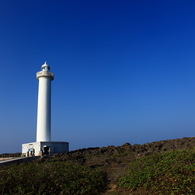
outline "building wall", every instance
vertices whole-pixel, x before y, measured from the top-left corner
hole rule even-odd
[[[27,157],[27,152],[31,153],[32,150],[34,150],[35,154],[35,156],[37,156],[41,155],[41,151],[44,149],[44,145],[45,146],[49,147],[49,152],[50,154],[59,153],[64,153],[69,151],[69,143],[67,142],[34,142],[30,143],[22,144],[22,153],[26,155]]]

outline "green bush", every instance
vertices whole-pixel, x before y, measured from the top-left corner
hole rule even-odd
[[[179,195],[183,194],[188,195],[195,195],[195,149],[190,149],[188,150],[182,150],[178,151],[166,152],[162,154],[153,154],[144,158],[139,159],[132,163],[129,168],[127,172],[124,176],[119,179],[118,187],[127,187],[132,190],[141,189],[139,188],[148,190],[154,194],[163,194]]]
[[[0,167],[0,194],[5,195],[12,194],[17,195],[47,195],[51,194],[68,195],[88,195],[97,194],[103,189],[105,185],[103,179],[103,175],[100,171],[81,165],[72,163],[62,162],[48,162],[46,163],[32,163],[15,165]]]

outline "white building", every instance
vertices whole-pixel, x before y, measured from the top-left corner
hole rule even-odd
[[[36,142],[22,144],[22,153],[28,156],[29,155],[33,155],[37,156],[39,155],[46,154],[63,153],[69,151],[69,143],[67,142],[52,142],[51,139],[51,82],[54,78],[54,74],[48,70],[50,70],[50,67],[45,63],[41,66],[42,70],[36,73],[36,77],[39,81],[38,94],[37,118]]]

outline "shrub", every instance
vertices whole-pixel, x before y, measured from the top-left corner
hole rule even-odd
[[[131,189],[131,190],[135,190],[140,188],[149,190],[154,194],[167,194],[178,195],[182,194],[189,195],[195,194],[195,149],[189,149],[187,150],[182,150],[178,151],[166,152],[162,154],[153,154],[144,158],[139,159],[132,163],[131,164],[127,172],[124,176],[119,179],[118,187],[127,187]]]
[[[34,162],[26,164],[24,163],[17,165],[13,165],[4,167],[0,167],[0,193],[4,195],[8,194],[29,195],[41,194],[42,195],[57,194],[62,195],[66,194],[71,195],[89,195],[96,194],[102,190],[105,185],[103,179],[103,175],[100,171],[81,165],[72,163],[62,162],[32,163]]]

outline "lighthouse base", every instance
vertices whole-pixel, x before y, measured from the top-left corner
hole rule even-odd
[[[57,153],[64,153],[69,151],[69,142],[34,142],[30,143],[22,144],[22,154],[26,156],[34,156],[51,155]]]

